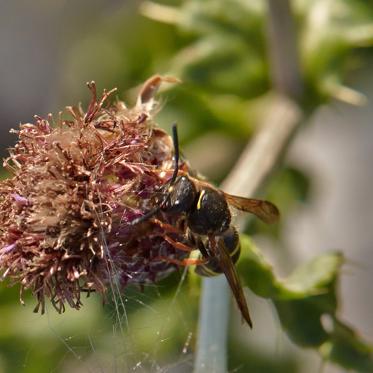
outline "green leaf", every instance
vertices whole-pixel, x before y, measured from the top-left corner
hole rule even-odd
[[[241,235],[242,255],[238,267],[244,283],[248,286],[258,295],[272,300],[276,309],[283,329],[292,341],[300,346],[317,348],[324,359],[340,365],[347,369],[354,369],[360,372],[373,372],[373,362],[372,347],[362,339],[360,335],[351,328],[339,320],[337,315],[338,305],[337,286],[341,267],[344,261],[342,254],[338,252],[332,252],[321,255],[295,269],[291,275],[284,279],[278,279],[274,274],[272,267],[265,259],[259,250],[247,236]]]
[[[297,268],[283,283],[286,288],[298,292],[302,292],[305,294],[314,294],[327,292],[329,288],[334,282],[342,265],[344,260],[342,254],[338,252],[330,252],[317,257],[311,261]]]
[[[200,38],[183,49],[178,53],[171,63],[170,70],[170,74],[178,76],[183,80],[193,84],[200,89],[213,94],[234,94],[240,97],[254,97],[264,93],[268,90],[268,80],[267,67],[264,61],[263,52],[259,50],[245,40],[240,39],[233,35],[221,33],[205,36]],[[241,79],[236,79],[238,75]]]
[[[372,346],[363,341],[360,335],[351,328],[338,320],[335,320],[334,325],[334,330],[330,335],[330,339],[321,346],[320,349],[321,354],[326,361],[331,361],[340,365],[348,369],[354,369],[360,372],[373,372],[373,353]]]
[[[244,274],[243,279],[244,283],[256,294],[263,297],[284,300],[296,299],[323,294],[328,291],[328,288],[335,279],[337,273],[343,261],[342,255],[338,252],[325,254],[302,266],[295,270],[287,279],[277,279],[274,274],[272,266],[267,262],[259,250],[247,236],[241,235],[242,254],[238,266],[240,273]]]
[[[180,25],[181,28],[195,34],[213,34],[220,32],[235,34],[236,36],[250,38],[259,41],[262,37],[260,30],[263,28],[265,9],[265,4],[260,0],[242,1],[244,0],[231,0],[228,5],[227,1],[207,0],[202,2],[199,0],[184,1],[181,12]]]
[[[249,238],[247,235],[240,235],[241,249],[241,256],[238,265],[238,269],[241,275],[242,275],[243,283],[250,288],[253,292],[262,297],[269,298],[275,298],[281,291],[281,283],[274,277],[272,266],[268,263],[260,252]]]

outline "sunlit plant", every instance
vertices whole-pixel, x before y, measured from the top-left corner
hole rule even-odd
[[[145,84],[134,107],[129,108],[105,91],[102,98],[97,98],[94,85],[90,85],[93,97],[86,111],[79,107],[69,108],[62,118],[36,118],[34,124],[23,124],[18,132],[18,142],[4,164],[12,175],[0,184],[0,206],[3,213],[0,218],[0,266],[4,278],[12,284],[19,284],[21,291],[30,289],[37,299],[36,310],[43,311],[47,297],[60,313],[67,304],[78,310],[83,302],[82,295],[95,291],[104,294],[118,286],[124,289],[128,284],[158,281],[179,267],[189,254],[174,247],[169,239],[165,239],[165,223],[174,226],[176,221],[150,221],[140,227],[130,224],[155,206],[151,196],[161,197],[174,169],[174,145],[171,139],[155,122],[156,107],[153,98],[159,79]],[[128,65],[117,73],[138,80],[149,75],[149,70],[167,71],[183,80],[185,84],[171,92],[172,100],[160,112],[188,125],[186,141],[215,127],[241,140],[252,134],[272,103],[273,93],[280,88],[273,80],[271,65],[275,59],[264,32],[267,26],[268,10],[264,1],[210,1],[185,0],[178,6],[166,6],[151,2],[143,2],[141,12],[150,18],[169,24],[177,42],[168,50],[163,43],[152,43],[150,37],[143,37],[137,32],[119,34],[124,22],[107,38],[119,40],[128,57]],[[242,256],[237,265],[241,281],[257,295],[270,300],[276,309],[282,328],[296,345],[316,350],[323,359],[357,371],[372,371],[372,348],[355,330],[340,319],[338,288],[341,270],[345,260],[342,252],[330,252],[302,265],[285,278],[279,278],[260,250],[246,234],[240,234]],[[351,52],[370,45],[373,39],[371,6],[367,2],[342,0],[320,1],[294,0],[291,15],[295,19],[299,62],[287,55],[288,66],[300,66],[301,86],[296,95],[280,89],[295,102],[304,120],[322,104],[333,98],[356,104],[364,104],[365,96],[343,85],[354,61],[350,60]],[[295,194],[303,194],[296,179],[289,176],[285,186],[278,183],[271,186],[271,194],[280,205],[289,206]],[[166,324],[175,340],[180,327],[174,318]],[[146,330],[138,328],[146,350],[153,343]],[[142,327],[149,315],[138,311],[133,322]],[[189,303],[183,310],[186,320],[196,306]],[[139,67],[138,55],[150,58],[143,68]],[[199,284],[192,273],[192,291],[199,292]],[[185,237],[181,235],[172,238],[181,243]],[[107,23],[99,32],[109,32]],[[180,168],[190,171],[186,161]],[[288,170],[282,170],[283,174],[292,175]],[[158,324],[152,320],[158,334]],[[282,46],[286,38],[276,44]],[[76,48],[83,55],[85,50]]]

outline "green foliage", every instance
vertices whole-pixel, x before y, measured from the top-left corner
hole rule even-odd
[[[105,17],[99,15],[82,29],[76,29],[60,59],[60,102],[56,110],[67,104],[73,104],[90,95],[83,82],[95,79],[100,88],[116,86],[122,91],[134,86],[154,73],[174,74],[183,80],[183,84],[168,91],[158,122],[168,128],[170,123],[177,121],[183,142],[192,144],[197,137],[217,128],[241,144],[249,138],[266,109],[272,90],[266,41],[266,8],[263,0],[204,0],[184,0],[177,8],[171,0],[172,8],[152,8],[145,3],[142,10],[151,20],[143,18],[134,7],[126,7],[113,15]],[[45,362],[44,371],[63,370],[65,360],[81,363],[97,351],[115,360],[120,354],[140,356],[147,350],[160,366],[173,359],[184,359],[183,347],[189,331],[195,331],[200,278],[193,275],[190,282],[175,295],[179,277],[175,276],[142,293],[135,289],[126,290],[125,297],[130,329],[124,333],[133,344],[130,349],[124,350],[111,330],[118,317],[114,308],[102,307],[95,294],[85,301],[82,311],[69,311],[63,316],[52,314],[42,317],[32,314],[32,301],[24,308],[19,307],[17,289],[0,288],[0,313],[2,320],[0,335],[0,371],[41,372],[40,361]],[[284,330],[296,344],[319,351],[323,359],[360,372],[373,372],[371,347],[350,327],[338,318],[338,283],[344,258],[340,253],[327,253],[303,265],[286,278],[279,278],[259,250],[248,237],[242,235],[242,255],[238,267],[243,283],[258,295],[273,302]],[[365,62],[356,51],[371,45],[373,41],[373,8],[367,0],[294,0],[301,68],[305,83],[304,109],[314,110],[332,97],[355,103],[362,102],[359,94],[342,86],[347,76]],[[278,173],[268,193],[280,206],[284,219],[296,200],[306,202],[308,194],[308,181],[301,171],[287,168]],[[298,371],[289,355],[283,364],[254,354],[233,340],[230,350],[233,366],[237,366],[246,358],[251,360],[250,368],[266,371]],[[174,18],[165,19],[163,10],[173,10]],[[264,229],[263,225],[255,223],[250,232]],[[195,341],[193,336],[188,353],[192,350]],[[151,364],[150,357],[140,359]],[[94,340],[95,346],[90,345],[89,338]],[[161,19],[169,23],[153,22]]]
[[[263,32],[266,22],[266,9],[262,1],[233,1],[229,3],[217,0],[204,1],[186,0],[177,8],[178,16],[172,22],[183,32],[188,34],[190,39],[171,62],[169,70],[189,83],[194,94],[205,93],[207,100],[213,103],[207,107],[214,106],[217,97],[235,96],[235,101],[242,100],[242,107],[255,97],[259,97],[270,89],[269,64]],[[351,329],[338,319],[337,311],[338,301],[336,289],[343,258],[341,253],[330,253],[319,257],[295,270],[289,277],[282,279],[276,277],[271,267],[247,237],[242,237],[243,254],[239,264],[239,270],[246,285],[258,295],[273,300],[283,328],[292,340],[299,345],[318,349],[324,358],[335,362],[348,369],[372,371],[373,365],[370,347]],[[373,30],[372,26],[373,10],[369,2],[340,0],[328,1],[315,1],[299,0],[293,2],[297,19],[298,43],[302,74],[305,80],[305,96],[303,100],[303,109],[312,111],[321,103],[333,97],[352,103],[360,103],[364,100],[360,94],[343,86],[346,75],[354,67],[351,52],[355,49],[371,45],[373,41]],[[304,201],[308,190],[308,183],[300,172],[285,170],[275,185],[272,194],[283,196],[278,198],[285,210],[293,203],[294,196]],[[149,10],[146,14],[155,19],[160,15]],[[325,318],[331,322],[329,329],[325,323]]]
[[[338,300],[337,287],[341,269],[344,260],[342,254],[337,252],[326,253],[299,267],[287,278],[281,279],[276,277],[271,266],[266,261],[258,249],[247,236],[241,235],[242,253],[238,266],[244,283],[255,293],[260,296],[272,300],[276,309],[283,329],[293,342],[303,347],[312,347],[317,349],[325,360],[334,362],[348,369],[367,372],[373,371],[373,348],[363,340],[360,335],[338,318]]]
[[[300,33],[301,57],[305,75],[309,88],[314,90],[319,99],[327,99],[332,96],[349,101],[347,97],[343,97],[341,86],[351,66],[350,54],[352,49],[371,45],[373,41],[373,30],[371,22],[373,15],[373,10],[369,2],[340,0],[330,1],[303,1],[296,1],[298,14],[301,20]]]
[[[238,266],[240,272],[246,274],[243,278],[247,286],[258,295],[264,297],[279,300],[292,300],[302,298],[306,296],[320,296],[331,283],[333,283],[337,273],[342,263],[342,257],[340,253],[333,253],[324,255],[305,265],[298,268],[286,279],[277,279],[271,266],[265,259],[258,248],[252,242],[247,236],[241,235],[242,254]]]
[[[222,0],[212,0],[201,2],[197,0],[185,0],[177,10],[178,17],[168,21],[175,24],[181,31],[193,36],[190,42],[178,52],[172,62],[169,70],[188,82],[192,82],[213,96],[217,94],[233,94],[245,98],[253,98],[270,90],[269,63],[264,32],[266,25],[266,7],[264,1],[256,0],[248,2],[237,0],[228,3]],[[348,102],[359,103],[363,99],[358,93],[345,89],[342,84],[346,75],[351,69],[351,53],[353,49],[370,46],[373,41],[373,30],[371,22],[373,15],[373,10],[369,2],[340,0],[327,1],[321,0],[314,1],[298,0],[293,2],[298,23],[298,42],[301,67],[306,84],[305,90],[307,93],[305,99],[309,108],[313,108],[331,97],[335,97]],[[150,8],[146,15],[158,20],[163,11],[152,12]]]
[[[320,346],[320,352],[326,361],[332,361],[348,369],[352,369],[359,372],[373,372],[373,364],[372,360],[373,350],[372,346],[365,342],[358,333],[348,326],[337,319],[334,319],[333,329],[329,336],[328,340]]]
[[[242,352],[242,347],[236,340],[231,340],[228,350],[228,356],[230,360],[239,362],[239,365],[235,367],[233,363],[230,371],[234,371],[236,369],[239,371],[248,371],[251,373],[260,373],[264,372],[269,373],[295,373],[299,371],[299,367],[296,361],[290,356],[283,357],[279,356],[273,360],[269,358],[268,354],[261,354],[256,351],[246,350],[244,354]]]
[[[266,63],[265,37],[263,33],[264,25],[264,11],[263,2],[259,1],[246,2],[242,1],[233,1],[228,4],[223,1],[208,0],[202,3],[197,0],[185,1],[178,11],[180,15],[177,24],[182,32],[186,32],[194,37],[190,43],[178,52],[171,62],[170,71],[175,73],[184,80],[192,83],[211,95],[222,94],[236,95],[247,99],[258,96],[263,93],[269,88],[268,67]]]

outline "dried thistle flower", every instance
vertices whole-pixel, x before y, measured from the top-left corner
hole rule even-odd
[[[131,283],[144,283],[157,280],[176,268],[174,264],[187,255],[166,241],[163,223],[178,224],[174,221],[161,222],[154,219],[135,226],[129,223],[154,207],[154,196],[169,179],[173,170],[173,144],[169,136],[155,124],[153,117],[156,106],[154,95],[162,81],[174,82],[175,79],[156,76],[146,81],[140,92],[135,106],[129,109],[121,100],[108,105],[108,98],[113,91],[104,91],[102,98],[97,99],[95,83],[87,84],[93,96],[85,113],[81,107],[67,107],[67,112],[72,116],[71,120],[58,119],[55,123],[50,115],[47,120],[36,116],[35,123],[22,124],[19,131],[12,131],[18,134],[18,142],[4,161],[4,165],[13,176],[0,182],[0,268],[3,278],[9,278],[12,284],[20,283],[20,300],[25,289],[30,289],[37,299],[36,312],[45,310],[45,297],[49,298],[58,312],[64,312],[66,302],[73,308],[80,309],[82,292],[98,291],[103,295],[114,275],[121,286]],[[183,237],[173,233],[175,241],[182,241]],[[186,171],[187,165],[182,166]]]

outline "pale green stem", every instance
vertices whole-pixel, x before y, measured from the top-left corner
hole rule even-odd
[[[290,97],[299,99],[303,88],[300,77],[294,28],[288,0],[268,0],[269,49],[271,53],[272,74],[276,90],[286,96],[279,96],[275,98],[272,107],[268,107],[268,116],[259,130],[252,143],[247,146],[234,168],[222,185],[222,189],[228,193],[246,196],[255,196],[269,175],[282,159],[282,155],[302,118],[302,112],[299,107]],[[203,278],[200,306],[199,325],[194,373],[223,373],[227,371],[227,340],[229,311],[228,306],[230,297],[227,284],[223,275],[216,278]],[[241,214],[234,222],[241,230],[245,221]],[[255,315],[253,317],[255,325]]]

